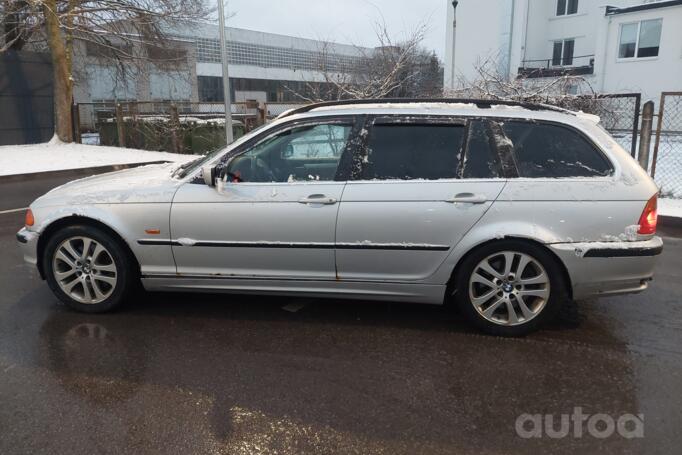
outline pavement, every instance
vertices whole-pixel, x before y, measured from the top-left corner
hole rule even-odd
[[[37,273],[24,266],[13,236],[23,221],[23,213],[0,214],[0,454],[85,453],[369,453],[402,454],[427,453],[677,453],[682,445],[682,308],[682,242],[679,231],[662,229],[666,244],[650,289],[641,294],[567,304],[556,323],[524,339],[504,339],[481,335],[467,327],[460,316],[445,308],[418,305],[222,295],[139,294],[117,313],[102,315],[76,314],[59,305]],[[539,437],[527,438],[517,435],[516,420],[525,414],[550,415],[556,427],[578,407],[583,414],[616,420],[628,414],[641,415],[644,437],[626,438],[617,433],[599,439],[581,422],[582,437],[576,437],[575,423],[567,436],[552,439],[542,427]],[[3,208],[24,207],[51,182],[34,181],[11,191],[0,184]]]

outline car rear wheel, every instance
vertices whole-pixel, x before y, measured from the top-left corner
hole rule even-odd
[[[123,302],[133,287],[134,281],[134,264],[125,248],[109,234],[92,226],[69,226],[59,231],[48,240],[43,259],[43,266],[48,284],[57,297],[69,307],[82,312],[97,313],[112,310]]]
[[[556,259],[541,247],[527,242],[512,240],[505,240],[486,245],[472,253],[462,264],[456,285],[456,295],[458,304],[463,314],[477,327],[487,333],[500,336],[521,336],[533,331],[549,320],[554,317],[566,295],[566,285],[562,270]]]

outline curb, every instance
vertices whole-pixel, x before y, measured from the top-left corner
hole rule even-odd
[[[12,182],[22,182],[54,177],[56,178],[61,177],[77,176],[106,173],[148,165],[169,163],[171,161],[157,161],[112,165],[70,169],[54,171],[45,171],[41,172],[0,176],[0,184]]]

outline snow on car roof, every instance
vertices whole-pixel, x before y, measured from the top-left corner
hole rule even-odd
[[[585,113],[581,111],[576,112],[548,106],[544,110],[542,105],[528,106],[522,105],[497,104],[493,101],[489,101],[484,107],[473,102],[469,103],[461,102],[402,102],[350,103],[315,106],[304,112],[292,112],[291,115],[304,117],[316,115],[333,115],[341,111],[345,114],[366,114],[370,113],[381,115],[437,115],[502,117],[543,120],[550,120],[568,123],[573,123],[577,119],[584,120],[590,123],[597,124],[600,120],[599,116]]]

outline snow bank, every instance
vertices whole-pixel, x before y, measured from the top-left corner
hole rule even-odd
[[[54,139],[47,143],[31,145],[0,146],[0,176],[94,167],[113,165],[145,163],[160,161],[165,161],[182,163],[195,159],[196,155],[184,155],[124,148],[79,144],[66,144]]]
[[[658,214],[664,216],[678,217],[682,218],[682,199],[658,198]]]

